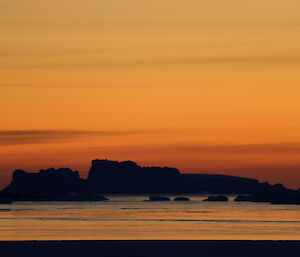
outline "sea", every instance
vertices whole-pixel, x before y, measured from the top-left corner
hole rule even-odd
[[[190,195],[191,202],[178,202],[172,200],[168,202],[152,202],[146,201],[150,196],[106,195],[111,200],[100,202],[18,202],[8,205],[0,205],[0,240],[6,241],[11,240],[300,240],[300,205],[273,205],[268,203],[234,202],[232,195],[229,202],[202,202],[206,195]]]

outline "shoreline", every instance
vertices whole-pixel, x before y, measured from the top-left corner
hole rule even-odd
[[[0,241],[0,256],[11,257],[23,256],[38,257],[80,257],[101,257],[156,257],[193,257],[200,256],[219,257],[223,256],[238,257],[257,257],[264,256],[281,257],[290,255],[295,256],[300,253],[300,240],[294,241],[273,241],[259,240],[255,241],[245,240],[94,240],[78,240],[71,241],[67,240],[65,241]]]

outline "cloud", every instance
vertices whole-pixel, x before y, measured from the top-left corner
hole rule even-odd
[[[68,89],[75,90],[80,90],[85,89],[92,90],[107,89],[116,88],[120,88],[123,86],[121,85],[112,84],[108,84],[82,85],[75,85],[55,84],[50,84],[38,83],[34,84],[26,83],[0,83],[0,89],[9,88],[15,88],[20,89],[25,88],[42,89],[40,88],[49,89],[53,89],[55,90],[60,89],[64,90]],[[150,87],[160,87],[163,85],[153,84],[145,84],[145,86]],[[127,87],[135,88],[140,87],[140,84],[132,84]],[[163,87],[169,86],[164,84]]]
[[[0,49],[0,57],[4,58],[19,57],[27,57],[25,58],[31,57],[31,58],[35,57],[42,58],[40,57],[67,56],[72,56],[93,55],[101,53],[110,53],[118,51],[124,51],[129,49],[123,48],[125,49],[105,48],[97,48],[81,49],[77,48],[73,49],[68,48],[64,48],[58,47],[60,48],[51,48],[39,49],[35,48],[29,49],[16,49],[14,50]]]
[[[0,68],[3,69],[58,69],[65,68],[63,69],[86,68],[100,67],[125,66],[142,66],[165,65],[194,65],[225,64],[267,64],[271,65],[292,64],[296,64],[296,65],[300,63],[300,56],[294,55],[290,53],[274,53],[267,55],[262,55],[220,56],[198,57],[172,58],[162,58],[164,57],[153,59],[121,60],[111,61],[102,61],[94,60],[93,62],[89,61],[71,62],[43,63],[45,62],[28,64],[12,65],[1,65]]]
[[[189,150],[195,152],[213,153],[236,154],[267,154],[290,153],[300,153],[300,143],[274,143],[272,144],[251,144],[229,145],[192,145],[194,144],[188,145],[182,145],[177,147],[178,150],[182,150],[187,151]]]
[[[39,89],[43,88],[52,89],[80,89],[80,90],[84,88],[85,89],[97,89],[101,88],[101,89],[105,88],[109,88],[109,86],[86,85],[82,86],[74,85],[61,85],[49,84],[45,84],[37,83],[39,84],[21,83],[0,83],[0,89],[3,88],[34,88]]]
[[[39,88],[37,89],[44,88],[52,88],[56,89],[75,88],[81,88],[83,87],[69,86],[69,87],[64,85],[44,84],[35,84],[17,83],[0,83],[0,88]]]
[[[166,155],[173,154],[177,156],[178,154],[183,155],[187,155],[194,156],[198,154],[199,158],[204,155],[206,159],[208,155],[214,158],[220,158],[220,156],[227,156],[226,160],[230,156],[258,155],[279,155],[286,156],[290,154],[300,154],[300,143],[278,143],[262,144],[258,144],[220,145],[205,145],[188,143],[184,144],[177,144],[172,144],[134,145],[125,146],[120,149],[116,149],[108,147],[107,150],[115,151],[119,152],[126,151],[126,153],[137,154],[147,154],[158,153],[162,155]],[[91,150],[97,151],[97,148]]]
[[[149,133],[156,133],[160,131],[141,131],[135,130],[129,131],[131,130],[125,131],[95,131],[73,130],[2,130],[0,133],[0,146],[20,145],[27,144],[38,144],[53,143],[62,142],[70,138],[76,138],[86,136],[99,136],[104,137],[119,136],[140,134]]]

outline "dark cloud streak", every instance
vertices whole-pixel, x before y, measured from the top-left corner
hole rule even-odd
[[[187,151],[196,151],[208,153],[222,153],[235,154],[239,154],[266,153],[283,153],[287,152],[294,153],[300,153],[300,143],[273,143],[268,144],[251,144],[229,145],[206,145],[208,146],[202,145],[183,145],[176,148],[182,150]]]
[[[77,63],[76,62],[68,63],[39,63],[35,64],[13,65],[5,65],[0,66],[1,69],[60,69],[89,68],[98,67],[129,66],[127,67],[136,66],[141,66],[164,65],[192,65],[225,64],[268,64],[273,65],[290,64],[294,64],[298,65],[300,62],[300,57],[289,54],[279,53],[274,53],[276,54],[265,56],[231,56],[209,57],[178,58],[170,59],[154,59],[136,60],[130,61],[126,60],[114,61],[101,61],[95,60],[92,62],[86,62],[82,61]]]
[[[64,142],[66,140],[72,138],[76,138],[90,136],[104,137],[121,136],[152,133],[157,133],[160,131],[140,131],[136,130],[136,131],[132,130],[124,131],[101,131],[67,130],[2,130],[0,133],[0,146],[22,145],[25,144],[43,144]]]
[[[279,155],[286,156],[292,154],[300,154],[300,143],[272,143],[266,144],[260,143],[254,144],[224,145],[210,145],[192,144],[186,143],[188,144],[171,144],[143,145],[129,145],[120,149],[114,149],[114,147],[107,147],[107,151],[117,152],[120,153],[125,149],[126,153],[137,154],[146,154],[159,153],[162,155],[171,153],[175,155],[178,154],[185,155],[185,154],[193,156],[198,155],[199,157],[204,156],[216,156],[215,158],[220,160],[221,156],[225,158],[221,161],[227,160],[228,158],[233,156],[238,157],[245,155]],[[94,147],[96,148],[90,148],[90,151],[104,150],[106,149]],[[229,160],[233,161],[235,159],[229,159]]]

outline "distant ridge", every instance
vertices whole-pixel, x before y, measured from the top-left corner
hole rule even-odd
[[[288,189],[281,184],[273,185],[266,183],[261,183],[255,179],[224,175],[196,174],[181,174],[179,170],[175,168],[165,167],[142,167],[131,161],[125,161],[121,162],[104,159],[93,160],[87,179],[80,179],[79,172],[66,168],[41,170],[37,173],[31,173],[21,170],[14,171],[12,181],[5,189],[0,192],[0,197],[8,197],[13,200],[62,200],[66,201],[91,200],[107,200],[101,194],[113,194],[117,193],[130,194],[174,194],[201,193],[224,194],[249,194],[252,201],[257,201],[279,203],[300,203],[300,196],[299,191]],[[238,199],[247,199],[241,197]]]

